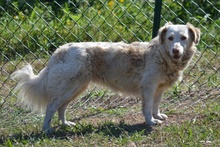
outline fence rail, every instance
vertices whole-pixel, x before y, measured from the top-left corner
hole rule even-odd
[[[18,124],[20,119],[18,119],[21,114],[25,115],[31,113],[24,110],[17,101],[17,96],[13,90],[17,82],[10,79],[11,73],[23,65],[28,62],[34,66],[35,72],[39,72],[46,64],[51,54],[58,46],[68,42],[99,41],[123,41],[127,42],[138,41],[150,41],[153,27],[160,24],[153,24],[155,1],[145,0],[131,0],[127,1],[123,0],[73,0],[64,1],[58,0],[53,1],[44,0],[40,1],[34,0],[6,0],[6,2],[0,2],[0,48],[1,52],[0,61],[0,108],[1,124],[6,124],[12,120]],[[166,0],[162,2],[161,14],[161,25],[168,21],[181,24],[189,22],[200,28],[202,33],[201,42],[198,46],[198,50],[195,57],[189,67],[184,73],[184,79],[176,86],[175,86],[165,94],[164,103],[162,107],[163,111],[170,109],[175,109],[186,110],[199,103],[216,101],[220,101],[220,16],[220,2],[215,0],[177,1]],[[120,106],[126,107],[127,105],[136,104],[141,101],[133,98],[123,98],[106,90],[100,89],[96,87],[89,90],[76,102],[72,106],[75,110],[84,108],[95,107],[110,108]]]

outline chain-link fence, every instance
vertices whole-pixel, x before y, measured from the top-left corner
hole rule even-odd
[[[122,41],[128,42],[137,41],[149,41],[152,37],[152,33],[155,3],[147,0],[131,0],[127,1],[123,0],[99,0],[95,1],[91,0],[54,0],[56,1],[43,0],[39,1],[35,0],[8,0],[0,2],[0,64],[0,109],[1,123],[3,127],[0,131],[3,132],[10,130],[3,125],[9,123],[13,126],[20,124],[24,125],[32,113],[22,107],[17,101],[17,96],[13,90],[17,82],[10,79],[11,73],[21,67],[27,62],[33,65],[37,74],[46,64],[50,56],[57,47],[65,43],[70,42],[101,41],[113,41],[111,42]],[[188,68],[184,73],[183,79],[178,86],[175,86],[166,93],[162,103],[162,111],[173,109],[186,110],[195,105],[215,101],[220,101],[220,16],[220,1],[208,0],[186,1],[188,0],[176,1],[167,0],[163,2],[161,12],[161,25],[168,21],[175,23],[184,24],[188,21],[201,29],[202,34],[200,43],[196,55]],[[106,109],[118,107],[125,107],[133,105],[140,104],[140,100],[136,98],[125,97],[114,94],[107,90],[91,86],[91,87],[77,102],[73,103],[69,109],[71,109],[70,113],[74,111],[74,116],[85,114],[83,110],[91,108],[95,109],[102,108]]]

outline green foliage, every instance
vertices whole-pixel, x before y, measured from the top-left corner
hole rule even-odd
[[[10,59],[23,56],[30,58],[35,58],[47,56],[47,53],[53,52],[58,46],[67,42],[96,41],[119,41],[123,40],[131,42],[137,40],[148,40],[151,38],[150,33],[152,24],[143,17],[148,14],[152,20],[152,14],[153,9],[149,6],[144,8],[141,12],[136,6],[141,6],[142,2],[137,2],[133,4],[133,2],[115,2],[111,3],[105,2],[93,2],[77,1],[74,3],[63,3],[62,6],[57,3],[40,2],[34,3],[28,3],[27,7],[20,7],[20,3],[14,2],[9,5],[11,11],[3,9],[0,26],[0,33],[1,37],[0,42],[0,47],[2,50],[2,54],[6,57],[10,57]]]
[[[11,0],[13,1],[0,2],[0,47],[2,51],[2,58],[7,58],[11,59],[19,57],[30,58],[39,58],[46,57],[54,51],[59,46],[67,42],[98,41],[119,41],[124,40],[125,42],[140,41],[149,41],[151,37],[153,14],[153,3],[141,1],[125,1],[121,0],[117,1],[112,0],[104,1],[92,1],[94,0],[84,1],[79,0],[71,1],[57,1],[53,2],[48,0],[44,0],[40,2],[36,0]],[[205,39],[213,45],[218,45],[220,40],[219,29],[220,21],[218,16],[219,12],[217,8],[220,6],[220,2],[216,1],[211,1],[207,4],[206,0],[201,0],[196,5],[194,1],[184,1],[182,3],[175,1],[166,1],[163,6],[162,13],[163,18],[161,24],[165,24],[164,20],[176,23],[184,23],[189,21],[194,24],[199,24],[203,28],[209,28],[209,31],[205,30],[202,30],[203,34],[202,39]],[[214,38],[210,37],[211,33]],[[209,8],[213,6],[213,10]]]
[[[180,23],[189,21],[197,19],[197,21],[201,19],[203,19],[207,22],[205,23],[213,23],[211,22],[219,19],[219,11],[220,3],[219,1],[211,0],[209,1],[205,0],[201,0],[193,1],[185,0],[181,1],[181,2],[176,0],[172,1],[167,0],[163,6],[162,12],[168,12],[166,13],[162,13],[164,18],[171,18],[169,20],[175,23]],[[173,17],[174,15],[178,17]]]

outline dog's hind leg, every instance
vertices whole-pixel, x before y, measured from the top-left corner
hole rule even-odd
[[[43,129],[41,130],[48,132],[46,133],[50,133],[52,131],[50,127],[51,121],[54,114],[58,109],[59,120],[60,118],[61,120],[63,125],[67,125],[74,124],[71,122],[67,122],[66,119],[65,112],[66,108],[69,103],[70,102],[76,98],[79,94],[85,90],[89,83],[84,81],[83,81],[84,83],[72,85],[72,87],[69,87],[69,85],[66,85],[66,86],[60,94],[56,96],[54,95],[53,101],[47,106],[46,115],[44,120]],[[79,81],[76,83],[80,83]]]
[[[77,89],[80,89],[75,93],[74,93],[73,97],[72,97],[68,100],[62,105],[58,108],[58,116],[60,121],[61,119],[62,125],[66,126],[66,125],[68,126],[75,125],[75,123],[70,121],[67,121],[66,118],[66,109],[68,105],[72,100],[76,99],[77,95],[78,96],[87,88],[88,84],[87,82],[87,84],[80,86],[81,87]]]
[[[55,102],[50,103],[47,107],[46,112],[46,114],[44,120],[44,122],[42,130],[43,131],[47,133],[51,133],[52,131],[51,126],[50,128],[51,121],[53,116],[56,111],[57,107]]]

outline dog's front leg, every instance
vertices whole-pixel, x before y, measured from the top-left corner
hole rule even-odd
[[[156,86],[154,86],[150,85],[152,86],[148,86],[144,88],[143,87],[143,91],[142,94],[143,92],[142,108],[146,123],[149,125],[154,125],[162,123],[162,121],[158,119],[156,119],[154,118],[152,113],[154,102],[154,97],[156,90]]]
[[[162,113],[160,113],[159,106],[161,99],[163,96],[164,88],[162,87],[158,88],[157,89],[154,97],[153,112],[153,117],[157,119],[163,120],[167,119],[167,115]]]
[[[62,105],[62,106],[58,108],[58,114],[59,120],[63,121],[62,122],[62,125],[67,126],[77,125],[73,122],[69,121],[66,120],[66,113],[65,115],[66,108],[69,103],[69,101],[67,101],[67,102]]]

